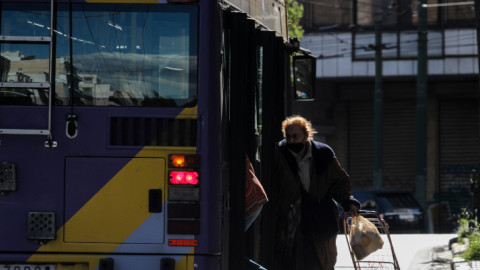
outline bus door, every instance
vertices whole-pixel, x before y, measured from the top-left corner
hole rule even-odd
[[[225,118],[229,120],[227,132],[229,136],[224,148],[229,150],[223,154],[230,165],[229,190],[229,217],[229,227],[225,228],[229,243],[229,250],[224,250],[226,255],[223,260],[228,260],[228,269],[243,269],[246,256],[265,266],[270,265],[273,254],[272,236],[273,224],[271,219],[273,190],[271,188],[271,171],[273,167],[273,151],[275,142],[281,138],[280,123],[284,116],[284,96],[288,90],[285,83],[285,74],[288,70],[288,54],[285,50],[282,37],[276,37],[275,32],[260,30],[256,25],[255,21],[248,19],[246,13],[226,12],[224,23],[225,27],[224,78],[224,90],[227,96]],[[264,207],[260,219],[246,232],[244,231],[245,217],[245,154],[255,163],[256,174],[261,181],[270,200]]]
[[[103,262],[108,265],[111,259],[123,265],[119,269],[160,269],[161,260],[153,254],[167,254],[163,264],[187,264],[187,254],[193,251],[198,224],[190,215],[196,215],[198,206],[191,202],[187,208],[171,208],[177,216],[167,217],[167,206],[172,154],[196,154],[197,122],[196,106],[197,96],[198,5],[120,4],[95,4],[67,1],[61,3],[45,2],[22,3],[2,1],[0,5],[0,28],[2,39],[0,46],[0,168],[0,214],[3,228],[0,232],[0,263],[8,262],[22,268],[26,263],[43,263],[39,269],[46,269],[57,263],[79,263],[79,269],[94,269]],[[180,190],[176,200],[198,200],[196,192]],[[143,257],[133,260],[125,258],[133,255]],[[69,254],[91,254],[81,258]],[[188,208],[191,212],[179,213]]]

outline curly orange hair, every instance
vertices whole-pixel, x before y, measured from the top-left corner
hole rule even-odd
[[[286,135],[286,131],[287,127],[293,124],[300,126],[300,128],[304,131],[308,138],[308,140],[313,140],[314,134],[318,133],[317,132],[313,127],[310,121],[299,115],[294,115],[287,117],[282,123],[282,132],[285,139]]]

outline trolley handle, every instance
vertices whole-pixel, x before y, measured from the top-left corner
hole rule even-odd
[[[359,210],[359,212],[358,210],[359,214],[376,214],[374,215],[378,214],[376,211],[372,210]]]
[[[358,214],[365,217],[368,216],[373,216],[383,223],[388,227],[388,225],[377,211],[371,210],[358,210]],[[352,216],[350,212],[348,211],[344,211],[343,214],[343,220],[345,220]]]
[[[372,210],[358,210],[358,213],[361,214],[369,214],[378,215],[378,213],[376,211]],[[350,211],[345,211],[344,210],[343,215],[347,214],[351,216],[351,215]]]

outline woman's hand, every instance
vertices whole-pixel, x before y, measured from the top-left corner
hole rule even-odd
[[[357,216],[359,215],[358,210],[359,212],[359,207],[355,204],[352,203],[350,206],[349,213],[350,211],[351,216]]]

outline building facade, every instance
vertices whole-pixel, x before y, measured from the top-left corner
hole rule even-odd
[[[311,0],[302,2],[305,10],[303,25],[306,31],[300,45],[317,57],[317,75],[315,101],[294,100],[292,111],[309,117],[319,132],[319,138],[333,146],[340,160],[350,174],[353,188],[357,189],[373,187],[375,153],[375,129],[381,128],[381,187],[410,190],[425,206],[428,217],[428,230],[432,232],[449,232],[453,230],[452,218],[470,204],[475,195],[471,193],[470,177],[473,169],[478,171],[480,158],[479,127],[479,99],[477,35],[473,2],[449,1],[429,1],[422,6],[415,1],[385,1],[365,0],[341,1]],[[423,198],[418,198],[417,158],[417,108],[422,105],[417,102],[418,30],[418,8],[427,9],[427,34],[426,141],[425,149],[426,153],[425,182],[426,191]],[[381,94],[376,96],[382,98],[381,124],[375,124],[375,81],[376,73],[375,48],[381,48],[382,55]],[[381,34],[381,46],[376,46],[375,33]]]

